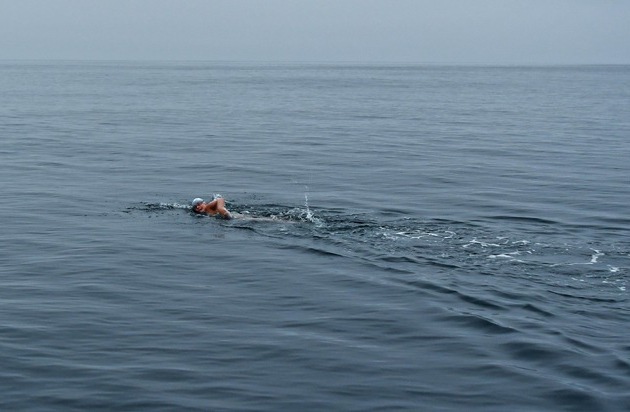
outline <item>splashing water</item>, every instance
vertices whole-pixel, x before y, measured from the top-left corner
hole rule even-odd
[[[303,216],[304,219],[310,222],[315,224],[319,227],[323,226],[323,221],[320,219],[314,216],[312,212],[309,207],[308,194],[308,186],[305,186],[305,190],[306,190],[304,195],[305,199],[305,203],[304,204],[305,210]]]
[[[306,191],[304,195],[305,199],[305,203],[304,204],[306,213],[306,217],[309,221],[310,220],[313,218],[313,215],[309,207],[308,200],[308,186],[305,186]]]

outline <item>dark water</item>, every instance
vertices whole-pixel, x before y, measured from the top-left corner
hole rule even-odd
[[[628,288],[630,265],[630,66],[575,67],[486,67],[101,63],[44,63],[6,62],[0,63],[0,221],[0,410],[235,410],[630,411],[630,317]],[[192,215],[184,208],[194,196],[209,197],[220,192],[240,218],[230,221]]]

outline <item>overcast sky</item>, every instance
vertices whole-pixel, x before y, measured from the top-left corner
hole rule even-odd
[[[159,60],[202,60],[288,62],[292,61],[337,62],[389,62],[502,64],[565,64],[630,63],[630,0],[222,0],[0,0],[0,59]]]

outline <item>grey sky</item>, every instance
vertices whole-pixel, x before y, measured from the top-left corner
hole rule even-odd
[[[630,63],[630,0],[248,0],[0,0],[0,59],[73,59],[298,61],[461,63],[518,64]]]

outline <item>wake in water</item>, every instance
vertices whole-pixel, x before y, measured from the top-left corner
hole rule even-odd
[[[385,221],[379,215],[351,214],[325,209],[311,210],[307,192],[302,207],[289,207],[272,204],[242,204],[231,202],[229,206],[235,219],[221,222],[236,229],[243,228],[254,231],[260,236],[292,238],[294,243],[308,245],[309,250],[356,258],[384,267],[416,271],[419,266],[462,271],[472,270],[490,275],[524,277],[550,284],[569,284],[586,286],[596,284],[611,286],[622,292],[626,291],[630,254],[624,245],[579,243],[575,239],[546,232],[517,234],[513,229],[509,235],[496,233],[484,224],[441,220],[421,220],[408,217]],[[175,203],[148,203],[128,209],[145,212],[153,215],[168,212],[190,212],[189,204]]]

